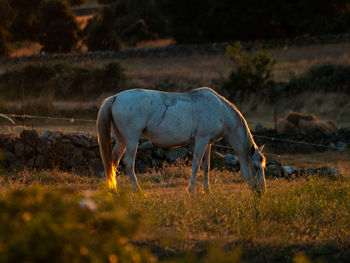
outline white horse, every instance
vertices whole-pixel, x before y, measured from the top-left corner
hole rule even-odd
[[[123,160],[128,174],[135,190],[141,190],[134,171],[135,156],[141,134],[155,144],[169,147],[185,145],[194,143],[194,150],[192,168],[192,173],[188,189],[190,193],[194,192],[196,178],[200,164],[204,173],[203,184],[205,192],[210,192],[209,182],[210,154],[212,144],[223,138],[229,143],[240,160],[242,177],[246,179],[252,189],[260,193],[266,191],[264,171],[265,158],[261,152],[263,147],[258,148],[254,141],[244,118],[237,108],[230,102],[210,88],[201,88],[182,93],[173,93],[150,90],[134,89],[121,92],[106,99],[100,108],[97,121],[99,145],[106,176],[111,187],[116,188],[115,172],[124,153],[125,155]],[[116,137],[116,142],[113,150],[114,162],[112,156],[111,137],[111,126]]]

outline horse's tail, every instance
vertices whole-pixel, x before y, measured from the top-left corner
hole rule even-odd
[[[106,177],[108,181],[109,187],[115,189],[116,187],[116,169],[115,165],[113,161],[112,153],[111,140],[111,125],[113,122],[112,111],[112,107],[116,99],[114,95],[105,100],[100,108],[98,115],[97,121],[98,139],[101,158],[103,163]]]

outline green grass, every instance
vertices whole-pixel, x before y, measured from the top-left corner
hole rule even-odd
[[[213,194],[208,196],[200,192],[200,186],[192,198],[185,191],[190,168],[185,166],[171,166],[157,172],[153,171],[139,176],[145,195],[130,193],[130,183],[126,175],[118,177],[118,194],[109,192],[106,188],[104,180],[56,171],[37,171],[27,170],[17,173],[3,172],[0,181],[1,224],[0,231],[0,262],[9,262],[7,258],[16,255],[23,255],[23,262],[35,256],[37,261],[48,256],[46,252],[56,247],[65,255],[76,262],[94,262],[90,256],[95,254],[102,261],[115,253],[123,253],[124,245],[120,247],[118,241],[122,231],[140,262],[154,260],[155,255],[162,262],[306,262],[314,260],[325,260],[325,262],[340,262],[348,258],[350,245],[350,181],[347,174],[341,182],[318,178],[288,182],[282,179],[267,181],[268,191],[264,196],[259,197],[252,193],[238,175],[223,171],[213,170],[211,178]],[[96,227],[95,221],[102,216],[107,220],[107,228]],[[33,242],[37,236],[48,239],[44,243]],[[35,220],[36,226],[25,220],[29,218]],[[91,239],[97,239],[96,249],[91,243]],[[74,239],[70,232],[70,227],[74,230]],[[92,253],[81,256],[86,252],[85,248]],[[127,227],[131,222],[133,231]],[[109,235],[107,231],[113,231],[113,236]],[[40,247],[41,253],[34,252]],[[17,247],[16,242],[20,242],[21,247]],[[44,221],[39,220],[45,214]],[[56,227],[55,232],[49,227]],[[57,218],[52,214],[60,214]],[[12,231],[5,231],[8,227]],[[92,209],[87,208],[92,204]]]

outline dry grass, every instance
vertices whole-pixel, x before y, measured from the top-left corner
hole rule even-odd
[[[183,56],[159,58],[130,58],[118,61],[127,69],[127,72],[132,80],[143,84],[147,87],[152,87],[158,82],[170,79],[176,82],[183,82],[197,87],[211,85],[213,81],[220,80],[221,77],[227,77],[230,69],[230,61],[224,54],[208,55],[198,55],[194,54],[190,56]],[[274,71],[275,81],[288,81],[293,74],[297,75],[304,72],[313,66],[325,63],[335,63],[349,65],[350,61],[349,55],[350,43],[344,43],[342,44],[337,44],[319,45],[300,47],[278,48],[267,50],[273,54],[277,61]]]
[[[95,7],[100,6],[100,5],[97,0],[85,0],[84,4],[80,7]]]
[[[268,192],[260,199],[250,191],[239,175],[224,171],[213,170],[211,178],[213,194],[209,196],[203,195],[199,189],[192,198],[185,191],[191,169],[185,165],[166,166],[161,170],[139,175],[140,182],[147,196],[130,193],[130,183],[126,175],[118,178],[119,192],[125,194],[122,200],[123,206],[128,208],[130,214],[139,214],[145,226],[140,234],[133,240],[135,244],[149,248],[160,257],[182,258],[183,253],[195,255],[190,262],[195,262],[211,243],[222,246],[226,252],[240,250],[245,262],[266,262],[277,261],[290,262],[301,252],[315,259],[320,258],[339,261],[346,259],[350,245],[350,223],[349,218],[350,188],[349,158],[335,152],[334,154],[327,153],[311,155],[303,155],[287,156],[284,160],[302,164],[309,163],[304,159],[329,158],[329,161],[344,171],[345,177],[341,182],[318,178],[307,180],[288,181],[281,179],[267,180]],[[36,171],[27,170],[17,173],[5,173],[0,183],[2,193],[36,184],[43,185],[47,188],[60,188],[65,200],[74,192],[88,193],[98,203],[108,199],[111,204],[120,202],[118,195],[113,198],[103,188],[104,180],[92,178],[56,171]],[[198,182],[202,179],[199,175]]]
[[[128,80],[123,88],[155,88],[159,83],[163,83],[162,89],[173,91],[179,91],[202,86],[219,86],[220,81],[228,76],[230,69],[230,61],[224,54],[208,55],[194,54],[190,56],[134,58],[116,60],[125,68]],[[249,125],[252,129],[259,123],[268,128],[273,128],[274,124],[273,119],[274,108],[276,108],[279,117],[284,115],[290,110],[299,111],[305,113],[315,113],[318,117],[335,120],[339,126],[346,126],[350,124],[350,108],[349,97],[343,94],[313,94],[305,93],[292,99],[288,98],[282,99],[273,105],[262,102],[257,98],[253,98],[249,101],[233,101],[247,119]],[[291,75],[301,74],[314,65],[325,63],[336,63],[350,65],[349,53],[350,43],[319,45],[300,47],[277,48],[270,50],[278,60],[274,72],[276,81],[288,81]],[[77,111],[86,112],[87,107],[98,107],[101,99],[91,98],[93,103],[83,103],[75,101],[63,102],[53,101],[51,97],[51,112],[42,112],[35,115],[57,115],[62,109],[70,111],[62,114],[69,117],[76,117]],[[55,128],[64,129],[65,124],[70,130],[75,128],[67,123],[41,123],[35,122],[28,125],[38,129],[45,129],[51,124]],[[90,62],[82,60],[78,64],[87,64],[91,63],[104,64],[111,62],[107,60]],[[13,105],[5,101],[0,101],[0,107],[10,109]],[[0,65],[0,72],[12,67],[14,65]],[[1,122],[5,126],[0,130],[19,130],[16,128],[7,128],[8,123]],[[87,124],[85,129],[90,132],[94,131],[93,125]],[[166,44],[172,40],[164,40],[165,43],[154,42],[155,45]],[[85,118],[92,119],[96,117],[95,113]],[[80,124],[77,130],[81,131],[85,128]],[[21,105],[17,103],[17,112]],[[105,97],[110,94],[106,94],[100,97]]]
[[[28,56],[36,54],[39,54],[42,47],[39,43],[35,42],[20,42],[22,43],[12,45],[11,48],[12,51],[10,55],[13,56]]]

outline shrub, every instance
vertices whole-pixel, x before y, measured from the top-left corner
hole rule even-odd
[[[153,262],[154,258],[147,251],[136,248],[130,242],[130,238],[134,237],[140,227],[140,218],[138,214],[129,213],[123,197],[114,198],[112,194],[105,191],[99,198],[71,195],[62,198],[63,192],[38,186],[33,186],[21,189],[9,191],[0,197],[0,262]]]
[[[326,65],[315,66],[310,69],[305,73],[299,77],[292,77],[289,83],[285,84],[283,88],[284,94],[291,95],[298,94],[304,91],[325,92],[342,92],[346,93],[350,95],[350,67],[341,65],[325,64]]]
[[[77,48],[77,44],[79,40],[78,35],[79,27],[70,7],[65,1],[57,0],[49,0],[51,1],[46,1],[40,6],[38,14],[38,19],[40,24],[39,29],[39,36],[38,38],[41,45],[43,45],[42,50],[48,52],[69,52]]]
[[[121,90],[120,84],[126,79],[124,72],[118,62],[112,62],[101,67],[94,65],[87,65],[81,66],[71,65],[67,63],[46,63],[30,64],[12,69],[7,71],[0,76],[0,92],[7,98],[14,99],[18,99],[24,87],[25,97],[36,97],[42,94],[47,94],[51,92],[58,98],[74,97],[85,98],[92,95],[96,96],[102,93],[111,91],[116,92]]]
[[[122,42],[133,45],[142,40],[148,38],[149,33],[148,28],[144,20],[136,16],[132,11],[132,4],[127,0],[123,0],[122,1],[118,1],[113,5],[104,7],[100,15],[96,16],[92,19],[90,19],[83,33],[84,37],[84,41],[88,47],[89,50],[110,50],[119,51]]]
[[[8,56],[10,52],[10,48],[8,43],[9,41],[9,29],[13,21],[13,11],[10,5],[8,0],[0,0],[0,57],[4,56]]]
[[[48,52],[68,52],[76,48],[78,41],[78,35],[79,27],[71,10],[71,6],[77,6],[83,3],[83,0],[34,0],[30,1],[24,0],[11,0],[11,5],[14,11],[13,20],[10,30],[13,36],[12,41],[21,41],[26,40],[39,42],[43,47],[43,51]]]
[[[241,98],[248,96],[252,93],[263,93],[268,88],[274,85],[272,70],[276,62],[276,60],[271,57],[270,53],[264,51],[259,47],[257,54],[249,54],[243,50],[241,45],[238,41],[234,47],[228,45],[226,49],[226,54],[233,64],[228,80],[223,83],[222,88],[228,93],[230,98],[237,96]]]

